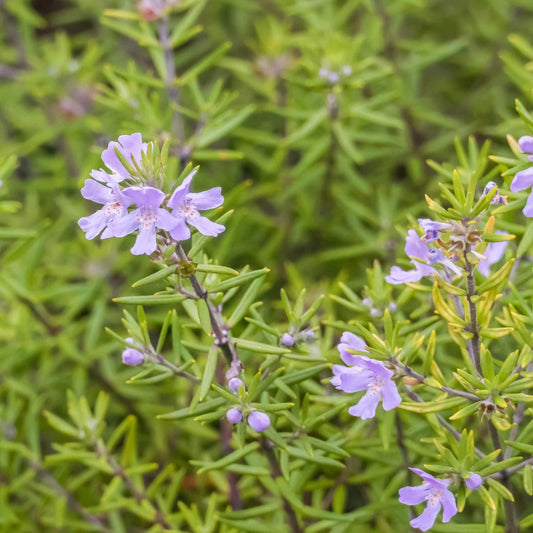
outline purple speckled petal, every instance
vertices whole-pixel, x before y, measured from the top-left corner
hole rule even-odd
[[[408,505],[416,505],[421,503],[425,501],[427,490],[427,484],[423,484],[419,486],[410,486],[404,487],[399,490],[399,502]]]
[[[131,253],[135,255],[140,255],[144,254],[149,255],[153,253],[157,247],[156,234],[155,225],[146,230],[140,230],[135,243],[131,249]]]
[[[224,203],[224,199],[221,193],[221,187],[215,187],[205,191],[197,193],[188,193],[187,198],[191,200],[198,210],[205,210],[212,209],[218,207]]]
[[[386,380],[382,389],[383,405],[383,409],[386,411],[396,408],[401,402],[401,397],[398,391],[395,383],[391,380]]]
[[[410,525],[414,528],[417,528],[424,532],[429,530],[433,526],[437,516],[441,508],[441,504],[436,504],[438,505],[432,506],[428,505],[420,516],[410,521]]]
[[[443,509],[443,515],[442,522],[448,522],[458,511],[456,501],[453,493],[448,490],[443,490],[441,501]]]
[[[510,186],[510,190],[513,192],[518,192],[529,188],[533,186],[533,167],[531,167],[516,173]]]
[[[188,222],[195,227],[198,231],[204,235],[209,236],[216,237],[225,230],[225,226],[217,223],[213,222],[207,218],[202,216],[198,216],[197,218],[188,219]]]

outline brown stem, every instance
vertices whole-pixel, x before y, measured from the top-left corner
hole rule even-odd
[[[195,376],[187,372],[181,370],[176,366],[165,358],[165,357],[158,353],[155,357],[156,363],[169,369],[174,375],[179,377],[183,377],[195,383],[200,383],[200,380]]]

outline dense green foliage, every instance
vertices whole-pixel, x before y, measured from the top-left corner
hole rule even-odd
[[[532,526],[533,471],[530,466],[507,480],[502,472],[532,457],[531,385],[533,305],[531,258],[533,223],[522,215],[525,193],[508,193],[509,205],[491,206],[479,196],[487,182],[493,179],[506,194],[514,174],[530,165],[514,140],[532,130],[533,46],[527,41],[533,9],[526,0],[177,0],[160,19],[144,21],[134,0],[69,0],[53,2],[0,1],[0,244],[2,248],[0,276],[0,531],[239,531],[377,532],[410,531],[408,508],[398,502],[398,488],[415,483],[406,467],[429,465],[434,475],[475,471],[493,478],[478,492],[456,490],[461,513],[433,531],[509,531],[509,490],[513,493],[523,532]],[[210,218],[223,220],[228,230],[215,240],[197,234],[183,247],[194,264],[129,254],[132,238],[87,241],[76,220],[95,210],[79,191],[109,141],[133,132],[170,149],[164,178],[170,186],[190,164],[201,164],[196,191],[221,185],[226,202]],[[442,278],[394,288],[383,277],[403,254],[404,237],[417,218],[430,216],[423,194],[429,194],[433,217],[443,220],[474,217],[484,244],[497,238],[495,228],[516,236],[489,280],[476,273],[482,370],[468,358],[472,331],[454,307],[456,297],[467,307],[472,297],[464,279],[448,283]],[[424,384],[404,378],[401,407],[370,420],[355,419],[346,411],[356,400],[330,386],[331,366],[340,362],[336,344],[347,329],[363,337],[375,359],[394,358],[428,378]],[[220,306],[245,369],[247,391],[234,396],[224,385],[227,362],[213,343],[209,305]],[[242,423],[232,428],[224,419],[227,409],[241,401],[271,414],[272,426],[261,436]],[[124,365],[120,356],[128,336],[152,351],[155,359],[138,370]],[[287,349],[279,339],[290,331],[314,330],[315,341]],[[192,272],[209,293],[207,300],[190,298]],[[479,396],[479,402],[445,392],[443,385]],[[319,74],[321,69],[341,73],[334,83]],[[507,446],[499,458],[491,431]],[[443,429],[438,417],[447,419],[456,432]]]

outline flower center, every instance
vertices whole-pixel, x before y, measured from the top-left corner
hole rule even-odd
[[[137,216],[137,220],[142,228],[146,230],[151,228],[155,223],[157,219],[156,210],[151,208],[141,208],[139,213]]]
[[[426,499],[427,499],[428,505],[432,507],[439,505],[442,498],[442,490],[440,489],[434,489],[429,492],[429,493]]]
[[[107,203],[106,203],[104,208],[105,210],[105,214],[109,216],[117,216],[121,214],[122,212],[122,206],[119,201],[111,201]]]
[[[383,388],[384,384],[384,380],[379,378],[377,378],[372,381],[369,385],[367,391],[373,396],[381,393],[381,391]]]
[[[185,199],[181,206],[178,209],[178,213],[180,217],[194,219],[198,217],[198,214],[195,207],[194,202],[190,199]]]

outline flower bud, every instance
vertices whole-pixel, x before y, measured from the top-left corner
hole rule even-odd
[[[132,366],[136,366],[142,364],[144,360],[144,354],[140,351],[136,349],[127,347],[122,354],[122,359],[125,364]],[[133,344],[134,342],[134,338],[127,338],[126,341]]]
[[[482,477],[478,474],[470,472],[469,476],[466,480],[465,478],[465,483],[468,488],[472,490],[476,490],[480,488],[483,482]]]
[[[284,333],[281,339],[281,343],[286,346],[289,347],[293,346],[295,342],[295,340],[293,336],[288,333]]]
[[[229,380],[228,385],[229,389],[234,393],[237,393],[239,387],[243,385],[243,384],[242,380],[236,377],[234,377]]]
[[[268,415],[264,413],[257,411],[253,411],[248,418],[248,423],[252,429],[258,432],[262,432],[266,430],[270,425],[270,419]]]
[[[138,11],[141,18],[147,21],[153,21],[158,19],[162,17],[164,13],[164,0],[140,0],[138,4]]]
[[[226,418],[230,423],[235,424],[241,421],[242,419],[242,414],[238,408],[230,408],[227,412],[226,414]]]

